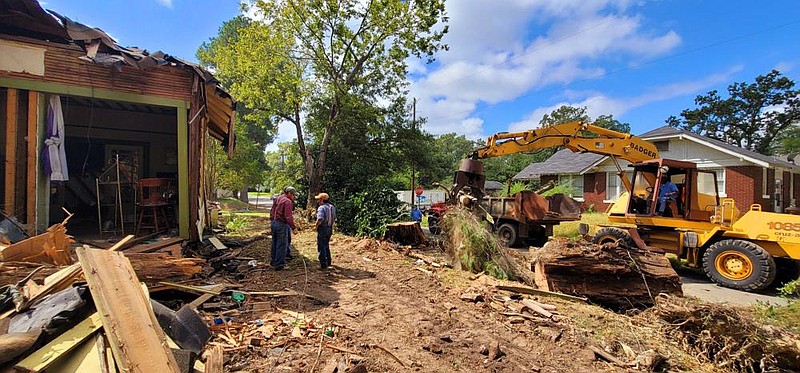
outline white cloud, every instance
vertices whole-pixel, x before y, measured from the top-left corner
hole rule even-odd
[[[172,8],[173,6],[173,0],[157,0],[160,4],[168,8]]]
[[[703,79],[681,82],[655,87],[638,96],[623,98],[609,97],[601,93],[593,92],[587,92],[583,95],[583,99],[579,99],[581,92],[569,92],[575,100],[568,102],[561,102],[556,104],[538,108],[526,115],[523,120],[509,124],[508,131],[516,132],[539,127],[539,123],[543,116],[564,105],[568,105],[576,107],[587,107],[587,113],[591,118],[611,114],[618,117],[630,110],[651,103],[689,94],[701,93],[705,89],[730,80],[735,73],[742,71],[743,66],[736,65],[723,72],[711,75]]]
[[[412,83],[411,94],[421,100],[417,107],[430,120],[425,129],[435,134],[453,132],[468,135],[482,136],[482,122],[474,111],[481,104],[493,105],[513,100],[547,86],[564,85],[603,75],[608,61],[632,63],[673,51],[681,42],[681,38],[674,30],[657,31],[645,28],[645,20],[637,13],[628,0],[510,0],[506,1],[461,0],[447,2],[447,11],[450,18],[450,32],[444,37],[451,50],[439,54],[440,66],[427,72],[416,65],[411,66],[411,71],[422,76]],[[594,101],[599,105],[601,100],[599,95]]]
[[[773,68],[779,71],[783,74],[787,74],[786,73],[791,71],[797,64],[794,62],[784,61],[780,61],[782,62],[777,63],[775,67]]]

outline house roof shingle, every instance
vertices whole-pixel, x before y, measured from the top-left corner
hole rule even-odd
[[[525,180],[538,178],[542,175],[561,174],[579,174],[596,163],[605,156],[593,153],[574,153],[570,150],[566,149],[561,149],[545,161],[531,164],[512,178],[514,179]]]
[[[798,166],[785,160],[762,154],[727,143],[723,141],[711,138],[692,132],[668,126],[663,126],[644,133],[638,136],[646,140],[660,138],[670,138],[680,136],[686,136],[698,141],[706,142],[723,149],[728,152],[735,153],[739,155],[773,165],[784,167],[795,168]]]

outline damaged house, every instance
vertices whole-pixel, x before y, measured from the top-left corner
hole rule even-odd
[[[183,238],[198,238],[207,222],[204,156],[208,141],[220,141],[229,154],[233,152],[234,101],[219,85],[212,75],[198,66],[160,52],[151,53],[137,48],[123,47],[101,30],[86,26],[44,9],[34,0],[0,1],[0,160],[0,222],[11,223],[33,235],[64,219],[67,210],[75,216],[68,223],[72,235],[129,234],[173,230]]]

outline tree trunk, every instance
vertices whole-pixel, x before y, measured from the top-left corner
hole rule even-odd
[[[246,185],[243,189],[238,192],[238,199],[243,202],[248,203],[249,203],[248,188]]]
[[[597,245],[585,242],[570,242],[565,239],[557,239],[549,242],[537,252],[533,265],[535,282],[539,289],[586,297],[596,303],[615,309],[626,309],[653,306],[655,297],[660,293],[682,295],[681,280],[664,255],[622,245]]]

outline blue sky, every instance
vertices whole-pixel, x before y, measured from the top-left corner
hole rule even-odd
[[[429,118],[423,129],[436,134],[454,132],[476,138],[502,131],[536,128],[542,115],[563,104],[587,106],[592,117],[608,113],[631,124],[634,133],[641,133],[662,125],[669,115],[678,115],[682,109],[693,107],[694,97],[713,89],[724,90],[731,82],[750,81],[776,67],[793,80],[800,80],[800,2],[789,0],[759,1],[658,0],[654,1],[615,0],[450,0],[447,4],[451,32],[445,37],[451,51],[440,53],[436,63],[427,66],[411,60],[412,73],[411,95],[418,98],[418,115]],[[157,50],[192,60],[198,46],[216,33],[222,22],[235,16],[239,10],[238,2],[215,0],[175,0],[101,1],[47,0],[44,7],[108,32],[122,44]],[[279,140],[289,140],[293,132],[282,126]]]

